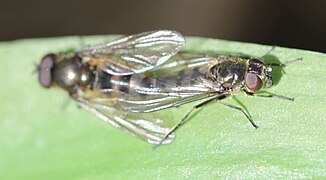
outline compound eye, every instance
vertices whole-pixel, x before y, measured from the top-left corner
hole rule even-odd
[[[39,81],[42,86],[47,88],[51,86],[52,82],[52,72],[51,72],[54,65],[55,57],[55,55],[53,54],[49,54],[44,57],[43,58],[39,66],[38,65]]]
[[[249,90],[253,92],[259,90],[262,86],[263,84],[261,79],[255,74],[251,73],[247,73],[246,77],[245,78],[245,82],[246,86]]]
[[[261,60],[255,59],[250,59],[249,62],[249,64],[255,64],[260,65],[264,64]]]

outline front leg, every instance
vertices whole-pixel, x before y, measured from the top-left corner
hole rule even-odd
[[[285,96],[280,95],[268,94],[256,94],[252,92],[247,92],[249,91],[244,90],[245,93],[250,96],[264,97],[267,98],[276,98],[284,100],[294,101],[294,98],[290,98]]]
[[[298,61],[302,61],[302,58],[299,58],[289,61],[286,62],[281,64],[275,63],[269,63],[266,65],[276,67],[281,67],[281,68],[285,67],[290,64],[294,63]]]

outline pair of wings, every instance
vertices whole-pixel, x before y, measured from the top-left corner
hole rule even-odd
[[[145,72],[159,66],[168,60],[169,58],[177,53],[185,43],[184,37],[179,33],[175,31],[165,30],[161,30],[155,31],[146,32],[128,36],[109,42],[87,47],[80,52],[84,56],[88,55],[94,57],[98,59],[102,59],[106,62],[102,65],[101,69],[113,75],[119,75],[119,76]]]
[[[198,66],[211,62],[212,58],[204,56],[186,55],[176,55],[185,43],[183,36],[179,33],[175,31],[163,30],[146,32],[121,38],[110,42],[88,47],[79,52],[83,56],[89,56],[93,58],[103,60],[99,68],[103,71],[113,75],[122,76],[151,71],[157,69],[174,69],[181,70],[189,67]],[[124,102],[125,109],[134,107],[134,110],[124,111],[118,110],[114,105],[118,100],[115,98],[103,98],[96,97],[92,98],[79,96],[73,97],[80,106],[95,114],[99,118],[115,127],[120,128],[130,134],[152,144],[170,144],[176,135],[173,133],[161,142],[165,136],[169,133],[172,127],[168,127],[165,121],[152,116],[149,112],[176,106],[207,97],[205,90],[194,95],[186,96],[184,98],[167,96],[163,94],[159,96],[153,101],[142,101]],[[172,56],[181,56],[174,61],[166,63]]]

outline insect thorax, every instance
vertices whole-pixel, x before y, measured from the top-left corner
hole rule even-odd
[[[209,71],[210,75],[211,78],[218,83],[221,84],[222,87],[226,89],[235,89],[242,88],[244,85],[244,80],[246,69],[246,62],[241,60],[224,60],[212,66]]]
[[[77,89],[81,87],[87,87],[91,86],[91,84],[94,78],[94,73],[91,69],[89,65],[81,62],[81,58],[77,56],[73,57],[71,57],[61,60],[55,64],[55,67],[52,73],[53,73],[54,80],[56,84],[63,88],[67,90],[71,93]]]

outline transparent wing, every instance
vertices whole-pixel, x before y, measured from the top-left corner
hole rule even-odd
[[[146,76],[149,82],[141,78],[133,84],[128,93],[120,92],[116,92],[117,98],[115,101],[116,107],[123,111],[134,112],[152,112],[172,107],[176,107],[185,104],[212,96],[216,94],[209,81],[205,81],[204,77],[207,73],[208,67],[217,60],[216,59],[205,55],[197,54],[189,54],[179,53],[174,56],[164,64],[146,72]],[[111,103],[109,99],[104,96],[98,96],[98,98],[93,98],[94,102],[105,105]],[[112,89],[99,89],[97,90],[104,94],[112,92]],[[204,72],[200,71],[204,69]],[[180,75],[181,71],[183,75]],[[183,77],[180,79],[177,77]]]
[[[173,72],[176,71],[181,71],[185,69],[192,68],[209,65],[219,60],[219,56],[213,56],[205,54],[194,53],[182,52],[178,52],[165,63],[163,65],[159,66],[158,66],[150,71],[153,73],[157,73],[163,71]]]
[[[178,53],[170,59],[164,64],[146,73],[149,76],[155,77],[155,83],[158,88],[144,87],[140,87],[134,86],[136,92],[145,96],[146,98],[142,96],[122,96],[118,100],[119,106],[128,111],[137,112],[150,112],[168,108],[175,107],[212,96],[216,95],[211,85],[206,82],[204,78],[207,72],[202,72],[201,69],[206,71],[212,63],[216,62],[216,58],[201,54],[187,53]],[[177,80],[179,76],[181,79]]]
[[[90,55],[101,60],[101,68],[107,72],[114,75],[126,75],[136,73],[140,73],[146,71],[162,64],[179,51],[181,47],[185,44],[185,40],[181,34],[175,31],[165,30],[154,31],[146,32],[125,37],[118,39],[114,41],[88,47],[79,52],[85,55]]]
[[[120,108],[126,111],[133,112],[145,112],[147,113],[165,109],[173,107],[177,107],[182,105],[185,104],[200,100],[205,99],[209,97],[215,96],[219,93],[213,93],[207,94],[207,92],[203,92],[205,93],[198,94],[194,94],[187,96],[189,97],[167,96],[162,96],[151,99],[146,100],[142,100],[136,99],[137,100],[131,99],[122,99],[124,98],[119,99],[119,104]]]
[[[83,99],[84,98],[74,98],[81,107],[91,112],[103,121],[132,135],[151,144],[159,144],[166,134],[170,132],[170,127],[169,129],[163,120],[153,117],[149,114],[137,113],[128,113],[118,110],[113,107],[108,105],[104,105]],[[175,134],[173,132],[168,138],[163,141],[163,144],[168,144],[172,142],[175,138]]]

